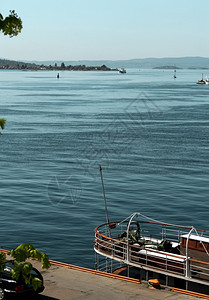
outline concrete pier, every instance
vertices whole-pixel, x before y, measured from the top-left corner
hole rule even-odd
[[[145,300],[150,299],[155,300],[159,299],[178,300],[193,300],[197,297],[177,293],[166,287],[159,290],[157,289],[150,289],[146,283],[129,282],[119,279],[111,278],[96,274],[86,271],[78,269],[74,269],[70,267],[53,264],[50,269],[46,270],[41,269],[40,263],[35,261],[33,265],[40,270],[44,278],[45,290],[39,297],[39,299],[48,300],[68,300],[72,299],[81,300],[108,300],[106,299],[121,300],[136,299]]]

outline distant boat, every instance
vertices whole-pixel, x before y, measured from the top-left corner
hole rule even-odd
[[[197,82],[197,84],[206,84],[206,83],[203,79],[203,73],[202,75],[202,79]],[[208,83],[207,82],[207,84],[208,84]]]
[[[122,68],[118,70],[120,71],[118,72],[122,73],[126,73],[126,70],[123,68]]]

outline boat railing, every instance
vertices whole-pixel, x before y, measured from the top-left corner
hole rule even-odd
[[[123,242],[116,238],[112,238],[105,236],[102,234],[97,232],[95,236],[95,249],[99,252],[111,258],[120,260],[135,264],[155,267],[159,269],[172,271],[173,272],[184,274],[185,272],[185,257],[181,257],[177,255],[166,253],[166,254],[156,250],[148,249],[134,245],[127,245],[127,243]]]
[[[183,230],[179,228],[173,228],[167,227],[165,224],[164,226],[163,224],[161,233],[162,239],[174,240],[180,242],[181,240],[181,236],[182,234],[186,234],[188,231]]]
[[[129,231],[138,231],[138,235],[142,237],[145,236],[147,237],[165,240],[165,239],[175,241],[181,243],[181,236],[188,234],[192,227],[174,225],[170,224],[153,222],[137,221],[138,222],[133,221],[130,226]],[[125,237],[127,234],[127,230],[128,222],[112,222],[112,223],[100,225],[94,230],[106,236],[110,236],[119,237],[123,235]],[[197,235],[202,237],[209,238],[209,232],[204,230],[195,229]]]
[[[112,257],[119,258],[123,260],[127,259],[126,258],[126,253],[125,249],[126,247],[126,243],[124,242],[122,242],[118,239],[111,238],[103,235],[104,234],[98,233],[96,233],[95,238],[95,249],[97,249],[97,250],[107,254],[108,255]]]
[[[127,225],[123,224],[118,225],[117,223],[110,223],[109,225],[105,224],[104,224],[101,226],[99,226],[97,231],[102,234],[106,236],[110,236],[110,235],[112,234],[109,234],[114,232],[114,236],[119,236],[127,230]]]
[[[208,281],[209,279],[209,263],[193,259],[189,259],[190,263],[190,274],[191,278],[194,278]]]
[[[110,224],[106,224],[99,226],[95,229],[95,249],[98,253],[117,261],[139,267],[144,266],[149,268],[180,275],[182,276],[202,280],[209,281],[209,263],[200,260],[196,260],[191,257],[186,258],[186,256],[162,251],[158,250],[155,245],[145,245],[134,244],[127,240],[127,225],[118,226],[118,223],[112,223]],[[166,228],[166,234],[162,237],[167,238],[171,236],[175,236],[175,228]],[[180,228],[182,233],[188,232],[187,228]],[[151,236],[150,241],[155,240]],[[177,237],[180,236],[177,231]],[[121,232],[123,236],[121,239]],[[164,226],[163,229],[165,233]],[[171,231],[167,230],[171,229]]]
[[[137,263],[141,265],[150,266],[158,269],[165,270],[184,275],[185,273],[186,260],[185,257],[178,255],[163,252],[152,249],[141,248],[133,245],[131,245],[130,248],[129,262],[132,263]]]
[[[126,267],[126,263],[125,265],[123,262],[111,259],[110,259],[106,257],[100,256],[99,260],[97,259],[95,267],[95,269],[101,271],[109,273],[113,273],[113,272],[117,274],[117,272],[116,270],[123,268],[121,267]],[[100,258],[102,257],[102,259]]]
[[[142,265],[147,266],[154,267],[158,269],[165,270],[184,275],[185,273],[185,257],[181,257],[178,255],[167,253],[163,253],[159,251],[151,249],[148,249],[134,245],[129,245],[127,248],[127,243],[121,241],[117,239],[106,237],[99,233],[96,233],[95,244],[95,249],[100,253],[102,253],[107,256],[114,259],[120,260],[129,264],[138,265]]]
[[[178,241],[182,233],[183,232],[186,234],[188,231],[182,231],[181,229],[177,228],[172,228],[168,227],[164,224],[160,226],[155,226],[160,224],[154,224],[147,222],[133,222],[130,227],[129,231],[136,230],[136,226],[139,226],[139,229],[140,235],[145,236],[161,239],[164,239],[172,237],[172,239]],[[110,236],[110,232],[115,236],[119,236],[126,233],[127,231],[127,222],[122,223],[118,223],[114,222],[109,224],[110,225],[104,224],[98,227],[97,231],[105,235]]]

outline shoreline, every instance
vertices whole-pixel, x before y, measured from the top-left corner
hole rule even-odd
[[[63,65],[59,66],[54,66],[48,65],[50,66],[42,65],[23,64],[13,65],[4,65],[0,66],[0,70],[11,70],[30,71],[37,71],[41,70],[50,71],[119,71],[119,69],[117,68],[110,68],[105,65],[99,66],[95,66],[77,65],[73,65],[65,66],[63,62]]]

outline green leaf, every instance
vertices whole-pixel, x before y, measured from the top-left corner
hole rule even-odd
[[[0,253],[0,272],[4,272],[3,271],[5,267],[6,259],[6,254],[1,252]]]
[[[0,15],[0,31],[2,31],[4,35],[8,35],[11,37],[18,35],[21,31],[23,27],[22,25],[22,21],[15,12],[14,10],[10,10],[10,14],[4,19],[2,15]]]
[[[43,252],[41,252],[32,245],[30,244],[20,244],[16,249],[12,249],[9,254],[10,255],[15,258],[17,262],[24,262],[29,258],[36,259],[42,263],[42,268],[44,268],[48,269],[50,266],[49,259],[47,255]]]
[[[30,244],[20,244],[16,249],[12,249],[8,254],[17,260],[15,265],[11,271],[12,276],[16,281],[21,276],[23,277],[24,281],[27,285],[32,284],[32,285],[35,291],[42,284],[40,279],[35,277],[34,279],[32,275],[31,276],[31,271],[33,267],[31,263],[30,262],[26,262],[26,259],[31,258],[36,259],[42,263],[42,268],[48,269],[50,266],[50,264],[48,256],[43,252],[41,252],[32,245]]]
[[[18,280],[22,272],[22,265],[20,263],[16,263],[15,265],[11,270],[11,274],[13,279]]]
[[[32,285],[35,291],[40,287],[41,287],[42,283],[42,281],[38,278],[36,277],[32,279]]]
[[[1,129],[4,129],[5,127],[6,120],[3,118],[1,118],[0,121],[0,125]],[[1,131],[0,133],[1,135]],[[0,20],[0,22],[1,22],[1,21]]]
[[[27,274],[26,275],[30,274],[31,271],[33,267],[31,263],[29,262],[25,262],[23,265],[22,270],[23,274]]]

